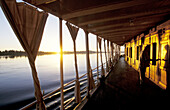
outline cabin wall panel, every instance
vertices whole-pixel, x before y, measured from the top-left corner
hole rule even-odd
[[[142,47],[142,37],[144,36],[138,36],[135,40],[133,39],[129,42],[126,43],[126,50],[125,61],[135,69],[138,71],[139,71],[139,59],[137,57],[138,54],[140,58],[141,51],[143,51],[146,46],[149,45],[150,45],[150,59],[160,59],[156,61],[150,61],[150,66],[146,68],[146,70],[145,77],[149,79],[159,86],[164,89],[166,89],[168,83],[169,86],[170,84],[170,77],[166,74],[168,74],[168,69],[170,66],[170,22],[169,24],[163,23],[163,25],[158,26],[157,30],[152,31],[152,29],[149,34],[145,35],[144,45]],[[160,37],[158,33],[159,30],[163,30],[163,33]],[[131,55],[132,52],[132,58],[130,57]],[[131,49],[132,47],[132,51],[131,53]],[[137,53],[138,52],[140,53]]]
[[[144,44],[142,48],[142,52],[146,46],[149,45],[150,45],[150,35],[146,35],[145,38]],[[145,77],[146,76],[148,79],[150,76],[150,67],[146,67]]]

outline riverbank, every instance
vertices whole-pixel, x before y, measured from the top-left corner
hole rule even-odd
[[[26,52],[25,51],[11,50],[6,50],[4,51],[0,51],[0,56],[27,56]],[[60,52],[48,52],[40,51],[39,50],[38,55],[42,55],[55,54],[60,54]],[[74,52],[72,51],[64,51],[63,54],[74,54]],[[86,51],[77,51],[77,54],[86,54]],[[89,53],[96,53],[96,51],[89,51]]]

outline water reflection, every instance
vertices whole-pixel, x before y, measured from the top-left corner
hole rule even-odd
[[[16,56],[12,57],[4,56],[0,56],[0,102],[0,107],[7,104],[15,103],[19,101],[23,101],[32,98],[34,98],[34,91],[33,82],[32,78],[31,71],[28,59],[26,56]],[[47,93],[59,87],[60,85],[60,54],[50,54],[52,55],[48,55],[38,56],[35,63],[36,63],[37,73],[38,71],[38,76],[40,80],[41,88]],[[64,82],[66,82],[65,83],[73,79],[76,77],[74,65],[74,54],[65,54],[64,53],[63,58]],[[86,54],[77,54],[77,60],[80,77],[83,73],[86,73]],[[90,54],[91,65],[93,69],[94,68],[96,67],[96,54]],[[105,62],[105,57],[103,57],[103,61]],[[100,62],[99,60],[99,64],[100,66]],[[99,58],[100,60],[100,55]]]
[[[12,59],[17,58],[26,57],[28,56],[17,56],[13,55],[9,55],[7,56],[0,56],[0,60],[1,58],[4,59],[2,58],[7,59]]]

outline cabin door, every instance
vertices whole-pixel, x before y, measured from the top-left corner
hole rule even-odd
[[[150,61],[150,79],[156,83],[158,83],[158,78],[157,71],[159,70],[159,66],[158,61],[155,60],[158,59],[159,44],[158,34],[155,34],[151,36],[151,46],[150,51],[151,49],[150,59],[152,59],[152,61]]]
[[[166,77],[169,77],[168,72],[168,70],[169,64],[168,64],[170,60],[169,59],[169,53],[170,55],[169,51],[170,47],[169,48],[169,43],[168,43],[170,39],[169,40],[170,34],[169,30],[166,30],[160,37],[160,51],[161,49],[160,54],[160,70],[159,74],[160,73],[159,79],[159,83],[165,90],[167,86],[167,81],[168,83],[168,87],[169,85],[169,78]]]
[[[168,51],[169,47],[168,44],[168,40],[166,41],[161,41],[160,44],[160,69],[159,74],[160,72],[159,79],[159,84],[164,88],[166,88],[167,82],[167,76],[168,62]]]
[[[145,39],[144,46],[142,50],[143,51],[146,46],[149,45],[150,47],[150,37],[146,37]],[[149,78],[150,76],[150,67],[146,67],[145,77]],[[150,50],[149,53],[150,55]]]

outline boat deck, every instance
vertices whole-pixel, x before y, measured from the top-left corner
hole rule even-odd
[[[105,79],[104,84],[101,84],[101,85],[92,96],[88,101],[83,108],[83,110],[97,110],[101,109],[110,110],[133,110],[133,109],[137,110],[141,110],[146,109],[144,110],[153,109],[151,110],[158,109],[168,109],[169,107],[168,103],[169,99],[167,94],[165,90],[163,90],[148,79],[146,77],[146,79],[143,85],[139,84],[138,72],[131,67],[124,61],[124,57],[121,57],[117,64],[115,65],[113,69],[109,74],[107,78]]]

